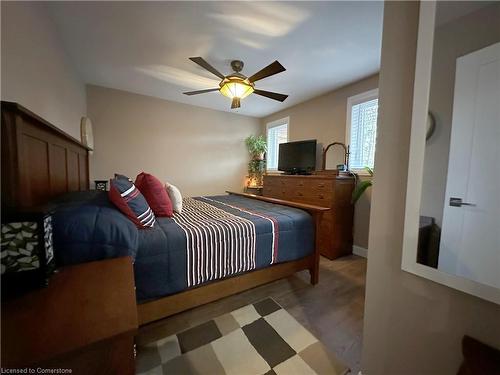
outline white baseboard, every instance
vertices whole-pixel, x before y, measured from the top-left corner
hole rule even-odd
[[[368,249],[355,245],[353,245],[353,254],[366,258],[368,257]]]

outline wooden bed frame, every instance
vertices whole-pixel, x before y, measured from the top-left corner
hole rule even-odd
[[[87,190],[89,186],[89,148],[40,117],[18,104],[1,101],[2,189],[2,209],[13,210],[28,210],[43,205],[56,196],[71,191]],[[312,215],[315,229],[315,249],[313,254],[298,260],[282,263],[210,283],[138,305],[139,324],[143,325],[263,284],[289,276],[301,270],[309,270],[312,284],[317,284],[319,275],[319,256],[318,233],[321,217],[329,208],[234,192],[227,193],[277,204],[298,208],[306,211]]]

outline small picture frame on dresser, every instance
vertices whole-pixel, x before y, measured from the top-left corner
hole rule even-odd
[[[108,182],[107,180],[94,180],[95,184],[95,190],[102,191],[106,191],[108,190],[107,186]]]

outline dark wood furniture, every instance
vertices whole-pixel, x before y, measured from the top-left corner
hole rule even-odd
[[[325,213],[319,225],[319,246],[321,254],[330,259],[334,259],[352,253],[353,206],[351,202],[351,198],[355,183],[354,177],[347,175],[326,174],[310,175],[306,176],[296,175],[269,174],[264,176],[263,196],[281,199],[289,201],[328,207],[332,210]]]
[[[456,375],[499,374],[500,374],[500,348],[495,348],[485,344],[469,336],[465,335],[462,340],[462,347],[463,361]]]
[[[67,267],[51,277],[48,287],[31,292],[26,295],[2,304],[2,329],[1,366],[10,368],[31,367],[54,368],[71,368],[73,374],[135,374],[134,345],[134,336],[138,325],[132,262],[130,257],[117,258]]]
[[[318,283],[319,273],[319,252],[318,243],[319,237],[316,230],[315,237],[315,252],[307,257],[294,261],[273,265],[266,268],[245,273],[241,275],[213,282],[172,295],[138,305],[139,319],[139,324],[144,324],[196,307],[263,284],[289,276],[301,270],[309,270],[311,277],[311,283],[314,285]],[[305,210],[311,214],[316,228],[319,228],[319,223],[324,213],[328,212],[330,208],[276,199],[242,193],[228,192],[228,193],[262,201],[289,206]]]
[[[245,187],[244,192],[248,194],[259,195],[259,196],[263,194],[262,193],[263,187],[262,186],[256,187],[247,187],[249,186]]]
[[[435,222],[434,218],[426,216],[420,216],[418,237],[417,254],[417,263],[423,264],[438,269],[440,236],[440,228]]]
[[[71,191],[85,190],[89,189],[89,173],[88,154],[89,148],[40,117],[18,104],[1,101],[1,170],[2,208],[21,208],[42,205],[52,198],[63,193]]]

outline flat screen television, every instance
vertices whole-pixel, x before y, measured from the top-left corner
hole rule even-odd
[[[279,145],[278,162],[278,170],[283,171],[288,174],[309,174],[316,169],[317,140],[306,140],[304,141],[300,141],[284,143]]]

